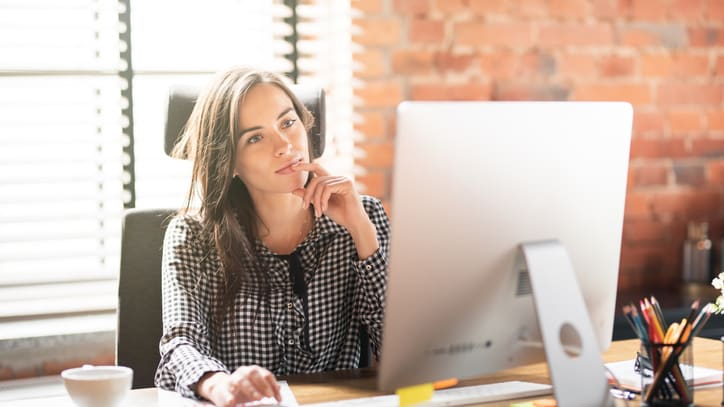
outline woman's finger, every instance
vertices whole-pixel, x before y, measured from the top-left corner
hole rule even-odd
[[[344,177],[335,177],[329,179],[325,184],[325,188],[321,191],[319,199],[320,204],[322,212],[326,212],[329,206],[329,201],[334,193],[343,193],[347,179]]]
[[[275,394],[273,385],[276,381],[271,373],[265,369],[259,368],[252,368],[248,376],[248,380],[253,386],[254,390],[261,394],[264,397],[275,397]]]
[[[328,171],[318,163],[313,161],[309,163],[300,162],[292,166],[293,169],[297,171],[308,171],[313,173],[317,176],[325,176],[330,175]]]
[[[314,194],[318,184],[322,178],[318,177],[314,177],[308,183],[304,190],[303,203],[303,209],[307,209],[314,196]]]

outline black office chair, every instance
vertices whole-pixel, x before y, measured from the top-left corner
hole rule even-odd
[[[116,341],[116,364],[134,368],[133,388],[153,387],[154,375],[160,359],[158,346],[162,331],[161,308],[161,259],[163,238],[169,219],[177,210],[169,208],[159,209],[129,209],[124,214],[122,234],[119,284],[118,323]],[[174,90],[170,93],[166,119],[165,152],[169,154],[183,129],[193,108],[198,90],[184,88]],[[325,99],[323,89],[291,86],[295,93],[315,117],[315,124],[309,133],[312,156],[316,158],[323,154],[325,143]],[[360,338],[362,353],[360,367],[368,367],[371,363],[371,355],[367,333],[363,330]]]

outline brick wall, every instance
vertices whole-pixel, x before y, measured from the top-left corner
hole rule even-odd
[[[682,259],[681,250],[688,221],[709,221],[715,243],[724,236],[724,0],[352,0],[352,6],[360,12],[354,21],[359,30],[353,40],[362,47],[355,55],[361,86],[354,91],[361,102],[357,109],[361,119],[355,126],[362,139],[357,143],[361,152],[356,164],[367,170],[359,179],[369,193],[389,202],[396,105],[403,100],[626,100],[633,104],[635,112],[619,286],[623,288],[657,285],[672,285],[680,281]]]

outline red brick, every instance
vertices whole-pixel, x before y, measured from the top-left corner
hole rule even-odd
[[[663,165],[643,165],[633,168],[632,169],[632,177],[631,181],[634,187],[649,186],[662,186],[667,184],[669,171],[668,167]]]
[[[8,367],[0,367],[0,381],[13,379],[14,377],[14,373],[12,369]]]
[[[688,156],[684,140],[680,138],[672,138],[668,139],[656,138],[632,138],[631,145],[631,158],[679,158]]]
[[[478,84],[472,83],[470,84],[452,84],[448,85],[442,84],[423,84],[413,85],[410,92],[410,98],[413,100],[490,100],[493,88],[488,84]]]
[[[394,0],[393,7],[394,11],[398,13],[409,15],[420,15],[428,13],[429,9],[429,0]]]
[[[445,25],[443,21],[417,18],[410,22],[408,37],[409,41],[413,42],[430,43],[438,43],[443,41],[445,37]]]
[[[531,24],[521,23],[493,23],[471,22],[463,22],[455,25],[454,29],[455,35],[454,34],[455,43],[461,45],[480,45],[497,46],[520,47],[527,47],[531,45],[532,41],[532,32],[533,28]]]
[[[356,94],[362,99],[364,107],[396,107],[403,99],[402,85],[398,81],[390,80],[378,80],[374,81],[367,81],[364,86],[356,90]]]
[[[574,90],[575,100],[612,101],[626,101],[636,105],[651,104],[651,93],[648,85],[644,84],[582,84]]]
[[[527,84],[519,82],[505,82],[499,81],[495,83],[493,95],[494,100],[508,101],[521,100],[568,100],[570,93],[570,89],[565,85],[533,83]]]
[[[506,14],[508,11],[508,4],[507,0],[470,0],[469,3],[470,10],[476,13],[484,16],[488,16],[492,14]]]
[[[670,9],[670,18],[675,21],[680,21],[699,22],[702,18],[706,16],[706,4],[705,0],[671,0]],[[714,0],[719,1],[721,0]]]
[[[658,105],[684,105],[688,104],[709,105],[720,105],[724,97],[724,85],[720,85],[708,84],[704,85],[680,83],[663,83],[658,86],[657,92],[658,96],[657,101]]]
[[[628,15],[637,19],[650,21],[663,20],[667,17],[667,9],[661,0],[627,0],[628,7],[627,14]]]
[[[458,13],[462,12],[466,10],[470,7],[468,0],[434,0],[433,8],[445,14],[449,14]]]
[[[646,219],[650,217],[651,213],[651,200],[649,194],[629,191],[626,196],[624,216],[627,219]]]
[[[383,0],[351,0],[351,8],[367,13],[365,14],[381,14],[383,10]]]
[[[570,53],[559,56],[558,71],[561,76],[566,77],[572,77],[578,79],[584,77],[590,77],[596,75],[598,71],[597,64],[597,59],[593,55],[580,53],[578,54]]]
[[[698,111],[682,110],[673,110],[668,113],[668,119],[670,131],[673,133],[685,133],[698,131],[702,129],[702,116]]]
[[[718,216],[721,206],[721,195],[716,191],[710,191],[703,189],[689,191],[678,191],[657,193],[652,196],[652,207],[654,215],[662,219],[675,219],[682,220],[700,217]]]
[[[691,154],[694,156],[705,157],[724,157],[724,137],[719,137],[715,138],[711,137],[699,137],[692,140]]]
[[[601,19],[612,19],[618,16],[617,2],[620,0],[594,0],[590,1],[593,11],[593,15]]]
[[[392,165],[394,153],[394,144],[390,141],[372,143],[368,142],[360,142],[355,145],[362,151],[362,155],[354,161],[358,164],[368,169],[376,168],[379,169],[389,169]]]
[[[437,70],[441,72],[455,71],[457,72],[464,71],[470,67],[475,59],[474,55],[470,53],[457,53],[445,51],[443,52],[437,52],[434,57],[434,63]]]
[[[386,137],[386,121],[384,113],[377,111],[362,111],[357,113],[360,117],[360,121],[354,125],[354,129],[360,133],[366,138],[382,138]]]
[[[644,246],[626,246],[626,249],[621,251],[621,268],[635,268],[639,269],[644,268],[654,268],[658,272],[662,266],[664,261],[663,260],[666,254],[665,250],[655,245],[648,245]]]
[[[64,361],[60,362],[55,360],[49,360],[42,363],[42,370],[44,375],[56,375],[66,369],[80,367],[90,362],[86,360],[78,360]],[[113,361],[109,364],[114,364]]]
[[[513,3],[513,7],[509,7],[509,13],[515,16],[519,16],[527,18],[540,18],[548,16],[548,7],[547,0],[517,0]]]
[[[354,75],[362,78],[379,77],[387,75],[388,71],[387,62],[385,54],[382,50],[374,48],[367,47],[361,52],[355,53],[353,57],[355,61],[359,66]]]
[[[664,128],[665,120],[662,113],[658,111],[646,112],[639,110],[635,110],[633,121],[633,129],[634,133],[662,132]]]
[[[709,76],[709,58],[705,55],[693,55],[681,54],[674,57],[673,75],[689,78],[693,76]]]
[[[719,161],[711,161],[709,164],[709,169],[708,169],[710,181],[711,184],[714,185],[724,186],[724,160],[720,159]],[[0,376],[2,371],[0,369]]]
[[[714,71],[714,75],[718,77],[724,76],[724,56],[720,56],[716,59]]]
[[[113,351],[101,353],[97,355],[90,359],[89,363],[93,365],[115,365],[115,356]]]
[[[707,113],[706,118],[707,116],[707,128],[712,131],[724,131],[724,110],[718,110],[712,111]]]
[[[724,2],[720,0],[708,0],[708,8],[705,14],[709,21],[716,23],[721,23],[724,19]]]
[[[549,5],[550,9],[550,16],[558,18],[580,18],[589,15],[589,1],[581,0],[551,0]]]
[[[535,50],[526,53],[519,58],[518,67],[514,75],[519,78],[524,77],[549,77],[554,75],[557,71],[557,63],[555,57],[550,53],[546,51]]]
[[[394,73],[403,74],[412,74],[429,73],[433,68],[433,53],[429,51],[399,50],[392,53],[392,68]]]
[[[648,77],[657,77],[676,76],[686,78],[690,78],[694,76],[709,76],[709,64],[708,57],[704,55],[698,55],[678,54],[674,55],[668,54],[649,54],[640,56],[641,70],[641,75]]]
[[[499,48],[493,51],[480,53],[479,63],[480,65],[480,73],[485,76],[498,79],[511,79],[515,78],[519,63],[519,59],[518,55],[514,54],[510,51]]]
[[[655,220],[635,220],[626,222],[623,231],[623,240],[624,244],[641,243],[641,242],[652,243],[661,243],[670,241],[670,224]]]
[[[658,34],[650,30],[643,28],[633,27],[635,28],[621,28],[619,35],[621,45],[637,47],[660,45],[660,39]]]
[[[361,32],[353,34],[353,41],[361,45],[397,45],[400,41],[400,21],[396,18],[376,18],[372,19],[356,19],[353,24],[358,27]]]
[[[724,45],[724,30],[717,28],[697,27],[693,27],[688,29],[689,45],[695,47],[703,47],[720,46]]]
[[[612,27],[607,24],[586,25],[582,24],[567,24],[563,25],[554,25],[542,26],[540,30],[538,43],[542,46],[547,47],[572,46],[593,46],[612,45],[614,42],[614,35]]]
[[[386,121],[387,134],[389,135],[389,138],[394,138],[397,132],[397,119],[395,114],[390,114]]]
[[[705,167],[701,164],[690,164],[674,163],[673,169],[674,177],[676,184],[686,186],[701,187],[706,183],[706,178]]]
[[[380,198],[388,196],[386,184],[386,173],[383,171],[370,171],[365,174],[356,177],[356,182],[362,186],[362,193]]]
[[[620,77],[633,76],[634,72],[634,61],[632,57],[612,55],[603,58],[598,61],[598,68],[599,72],[602,77]]]

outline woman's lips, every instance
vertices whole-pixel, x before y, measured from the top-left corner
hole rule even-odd
[[[296,164],[301,162],[303,160],[299,159],[295,159],[283,167],[276,171],[277,174],[283,175],[290,174],[295,172],[292,167]]]

